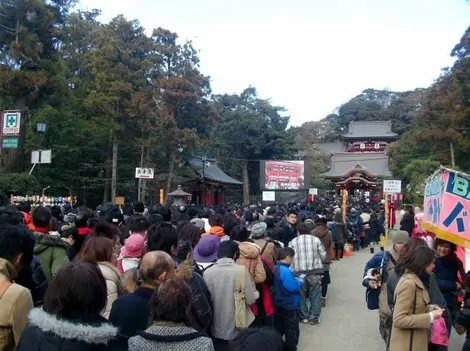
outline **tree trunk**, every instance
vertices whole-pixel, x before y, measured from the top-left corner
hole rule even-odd
[[[170,193],[171,184],[173,175],[174,169],[175,164],[174,157],[171,157],[170,160],[169,172],[166,186],[165,193],[165,203],[168,203],[169,201],[168,193]]]
[[[138,179],[138,201],[142,201],[143,192],[142,187],[143,182],[142,179]],[[140,168],[143,168],[144,156],[144,147],[142,144],[141,148],[140,163]]]
[[[116,139],[114,135],[113,139],[112,160],[112,169],[111,190],[111,200],[114,204],[115,202],[116,197],[117,177],[117,164],[118,148],[118,144]]]
[[[243,200],[245,204],[249,204],[249,182],[248,165],[248,161],[243,161]]]
[[[106,150],[105,172],[105,179],[103,197],[103,203],[106,203],[110,201],[109,198],[110,179],[111,177],[111,164],[109,156],[110,148],[113,142],[113,133],[111,130],[109,136],[109,141],[108,146]]]
[[[452,168],[455,168],[455,161],[454,146],[452,141],[450,141],[450,142],[451,164]]]

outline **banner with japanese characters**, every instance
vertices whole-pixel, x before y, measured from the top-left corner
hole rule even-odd
[[[424,210],[424,227],[428,230],[434,233],[439,237],[464,247],[470,247],[470,207],[470,175],[442,167],[437,171],[428,180],[425,187]]]

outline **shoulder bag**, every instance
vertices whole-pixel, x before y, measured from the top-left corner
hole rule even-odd
[[[234,292],[235,308],[235,324],[236,328],[241,329],[249,327],[254,321],[255,317],[248,305],[247,305],[246,301],[245,270],[245,266],[239,266],[236,275],[236,279],[235,283],[236,285],[236,291]]]

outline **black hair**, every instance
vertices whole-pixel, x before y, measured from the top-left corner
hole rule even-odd
[[[132,219],[129,224],[129,231],[133,233],[144,233],[148,228],[148,223],[144,216],[137,216],[133,218]]]
[[[235,256],[235,260],[239,257],[240,253],[239,246],[237,243],[232,240],[227,240],[229,241],[224,241],[220,243],[218,250],[218,258],[229,258],[233,259]]]
[[[233,339],[229,343],[229,351],[250,351],[254,350],[263,351],[269,350],[270,351],[282,351],[284,346],[282,337],[276,329],[272,327],[263,327],[259,328],[254,328],[244,329]]]
[[[59,206],[55,205],[50,208],[52,216],[58,220],[62,219],[61,218],[62,214],[61,208]]]
[[[118,226],[123,223],[124,219],[124,216],[118,208],[115,207],[105,214],[105,218],[107,223],[113,224]]]
[[[13,225],[24,224],[24,218],[23,213],[9,206],[5,206],[7,207],[1,207],[0,210],[0,224],[11,224]]]
[[[134,210],[133,205],[129,203],[125,203],[122,207],[122,211],[124,216],[133,216],[134,214]]]
[[[144,203],[140,201],[133,203],[133,208],[135,212],[140,213],[144,213],[145,209]]]
[[[170,222],[171,220],[171,213],[172,215],[170,208],[165,206],[163,206],[159,208],[157,213],[161,215],[163,219],[164,222]]]
[[[178,241],[178,236],[177,232],[175,228],[172,224],[165,222],[159,225],[154,225],[149,228],[148,233],[148,237],[147,246],[149,251],[153,251],[158,250],[164,251],[172,257],[172,248],[176,248]]]
[[[49,227],[49,223],[52,217],[52,215],[50,209],[46,207],[38,207],[33,211],[32,216],[32,221],[34,226],[42,228],[47,228]]]
[[[65,265],[58,273],[47,290],[44,302],[43,308],[45,312],[55,315],[61,319],[66,319],[71,318],[74,314],[79,313],[87,315],[99,315],[101,311],[105,308],[107,300],[107,289],[105,280],[98,266],[90,262],[84,261],[75,261]]]
[[[427,266],[428,266],[434,261],[435,257],[435,252],[427,246],[417,246],[413,250],[409,256],[403,264],[403,270],[406,271],[406,270],[410,271],[418,276],[425,274],[425,270]]]
[[[234,227],[233,227],[230,233],[230,236],[231,240],[240,241],[238,242],[243,242],[248,240],[248,232],[246,227],[242,225],[238,225]]]
[[[21,224],[14,225],[10,224],[0,224],[0,257],[10,262],[21,253],[23,254],[22,261],[26,264],[30,264],[33,257],[33,252],[35,243],[35,239],[33,235],[25,225]]]
[[[178,236],[179,240],[188,241],[190,242],[193,247],[195,247],[199,241],[202,233],[201,234],[202,230],[199,227],[193,224],[189,223],[188,223],[183,226],[179,232]]]
[[[190,242],[188,241],[178,241],[177,248],[177,257],[180,261],[181,262],[185,261],[190,253],[192,253],[193,249],[193,248]]]
[[[278,250],[278,260],[282,260],[288,257],[292,257],[291,258],[295,256],[295,252],[292,248],[288,247],[285,247]]]
[[[253,213],[250,211],[246,211],[243,216],[245,221],[250,223],[254,221]]]
[[[160,224],[163,223],[163,218],[160,214],[154,213],[155,214],[151,214],[146,217],[147,222],[149,227],[156,224]]]
[[[229,214],[227,214],[225,218],[224,225],[223,223],[224,232],[226,235],[230,235],[231,232],[234,227],[238,224],[233,215]]]
[[[291,216],[289,215],[293,215],[297,216],[297,212],[294,210],[289,210],[287,213],[287,217]]]
[[[93,217],[94,217],[94,215],[93,211],[89,208],[85,207],[80,207],[82,208],[79,208],[76,215],[74,219],[74,223],[77,228],[84,228],[88,227],[88,220]]]
[[[25,200],[18,205],[18,210],[22,212],[29,213],[31,212],[31,204]]]
[[[283,236],[284,230],[280,226],[276,226],[272,231],[270,239],[271,238],[272,240],[281,241]]]
[[[223,226],[223,217],[219,214],[214,214],[209,217],[209,224],[211,227],[216,226]]]

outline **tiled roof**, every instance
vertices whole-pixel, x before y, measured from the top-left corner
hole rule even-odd
[[[189,161],[190,165],[196,172],[200,178],[204,178],[210,180],[220,183],[228,184],[233,185],[241,185],[242,183],[229,176],[225,173],[219,168],[215,159],[207,158],[204,167],[202,157],[192,157]]]
[[[323,152],[329,154],[333,154],[346,151],[346,149],[343,143],[339,142],[335,142],[333,143],[322,143],[318,144],[318,149]]]
[[[363,170],[376,176],[387,176],[391,175],[388,165],[388,157],[384,152],[372,153],[337,153],[332,158],[330,170],[325,175],[326,178],[338,178],[346,175],[350,171],[358,167],[362,168]]]
[[[391,131],[391,121],[356,121],[354,122],[350,122],[349,127],[348,133],[344,134],[343,138],[375,138],[379,137],[390,138],[397,138],[397,134]]]

